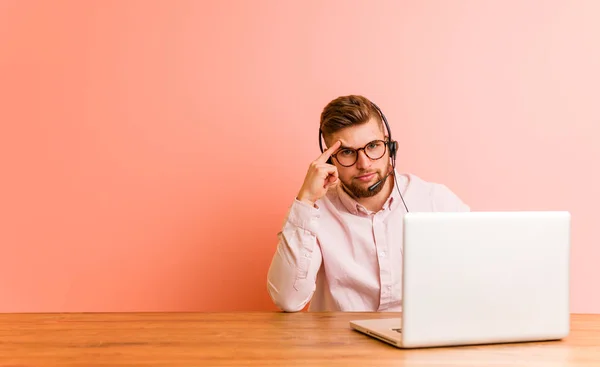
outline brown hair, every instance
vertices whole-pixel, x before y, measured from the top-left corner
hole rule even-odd
[[[379,113],[371,101],[364,97],[359,95],[349,95],[347,96],[341,96],[331,101],[323,110],[321,114],[320,128],[324,138],[338,131],[351,126],[367,123],[372,118],[377,118],[383,130],[383,122]]]

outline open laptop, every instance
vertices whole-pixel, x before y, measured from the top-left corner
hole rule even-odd
[[[559,340],[567,336],[570,329],[570,292],[569,287],[570,237],[571,217],[569,212],[444,212],[408,213],[404,219],[402,310],[401,318],[368,319],[351,321],[350,325],[353,329],[400,348],[434,347],[535,341]]]

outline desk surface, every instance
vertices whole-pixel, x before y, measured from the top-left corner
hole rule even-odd
[[[412,350],[401,350],[351,330],[348,323],[352,319],[396,317],[400,314],[380,313],[303,313],[147,313],[71,314],[0,314],[0,366],[113,366],[117,365],[138,366],[273,366],[295,365],[310,366],[472,366],[476,367],[513,365],[532,366],[600,366],[600,315],[572,315],[571,335],[562,341]]]

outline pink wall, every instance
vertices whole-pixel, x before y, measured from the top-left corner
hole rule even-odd
[[[308,163],[318,154],[317,129],[320,110],[333,97],[356,92],[370,97],[382,107],[401,145],[399,167],[450,186],[476,210],[569,210],[573,213],[572,311],[600,313],[600,292],[593,282],[600,280],[597,214],[600,180],[595,161],[598,155],[600,76],[600,6],[599,2],[533,1],[372,2],[324,1],[294,2],[122,1],[0,1],[0,165],[3,174],[0,183],[0,311],[159,311],[274,310],[266,293],[265,277],[284,214],[302,182]]]

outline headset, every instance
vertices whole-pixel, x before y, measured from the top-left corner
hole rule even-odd
[[[379,107],[374,103],[370,102],[373,107],[377,110],[383,121],[387,131],[388,135],[388,140],[387,144],[389,148],[390,153],[390,157],[392,160],[392,171],[387,174],[383,178],[372,185],[368,189],[371,191],[383,183],[392,172],[395,172],[396,157],[398,149],[398,143],[392,139],[391,130],[388,123],[387,119]],[[407,213],[409,212],[403,197],[399,189],[395,173],[394,175],[395,185],[403,203]],[[319,130],[319,146],[322,154],[324,151],[322,140],[322,132],[320,127]],[[328,164],[333,164],[331,157],[327,161]]]

